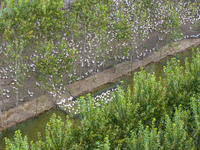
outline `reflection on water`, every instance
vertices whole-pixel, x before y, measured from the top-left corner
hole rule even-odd
[[[17,130],[21,130],[22,134],[23,135],[27,135],[30,142],[32,139],[33,141],[37,140],[37,133],[40,132],[44,139],[45,133],[45,128],[46,124],[54,112],[57,116],[61,116],[62,120],[66,121],[66,113],[58,108],[54,108],[42,114],[37,117],[30,119],[11,128],[7,129],[2,132],[0,132],[0,148],[1,150],[5,149],[4,137],[8,137],[12,140],[14,137],[14,132]],[[120,81],[124,81],[124,84],[125,88],[126,88],[133,85],[133,78],[134,72],[129,75],[121,78],[115,83],[111,84],[107,84],[103,86],[91,93],[92,96],[100,95],[102,93],[108,90],[115,88],[117,84],[120,84]],[[172,56],[170,56],[157,63],[152,63],[144,67],[144,70],[149,73],[151,73],[155,72],[156,77],[158,78],[160,76],[164,76],[163,69],[163,68],[172,57]],[[189,57],[188,58],[189,62],[191,61],[192,51],[190,50],[183,51],[185,52],[180,53],[175,56],[173,56],[180,60],[182,65],[184,65],[185,58]],[[76,120],[80,120],[76,118]]]

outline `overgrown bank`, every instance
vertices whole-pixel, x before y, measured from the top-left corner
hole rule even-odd
[[[90,0],[78,0],[72,5],[70,9],[63,9],[63,2],[59,0],[45,1],[47,0],[29,1],[25,0],[19,1],[7,0],[1,3],[0,20],[0,37],[1,43],[0,52],[1,56],[0,63],[0,112],[12,107],[22,104],[19,110],[14,113],[15,108],[11,110],[12,114],[4,111],[1,115],[1,129],[11,126],[48,109],[55,105],[47,99],[46,103],[50,107],[43,106],[43,98],[40,104],[38,101],[39,97],[45,93],[51,93],[54,91],[52,95],[58,98],[63,96],[67,100],[69,95],[75,97],[91,90],[108,82],[113,82],[116,78],[126,74],[135,68],[142,66],[161,58],[158,56],[166,56],[161,52],[154,56],[153,51],[157,50],[162,46],[171,42],[174,40],[178,41],[187,38],[195,38],[199,37],[199,4],[191,2],[183,2],[165,1],[161,0],[157,1],[152,0],[146,1],[127,1],[119,2],[111,0],[98,1]],[[113,66],[115,69],[106,70],[104,76],[98,72]],[[74,84],[66,87],[67,84],[89,77],[90,77]],[[125,62],[118,67],[114,65],[121,62]],[[24,102],[36,99],[28,104]],[[136,59],[142,60],[144,58],[144,60],[136,63]],[[70,92],[70,95],[63,94]],[[27,107],[23,107],[29,104],[32,104]],[[129,61],[128,66],[125,61]],[[145,58],[150,55],[152,57]]]
[[[110,103],[106,103],[103,101],[99,101],[99,107],[94,107],[96,105],[89,94],[86,98],[82,97],[78,100],[79,104],[79,109],[81,120],[81,124],[76,127],[73,126],[73,122],[68,119],[66,123],[62,122],[60,118],[53,115],[46,127],[46,139],[44,142],[39,138],[37,142],[27,143],[27,137],[22,138],[20,131],[16,131],[14,143],[7,139],[6,138],[7,148],[10,149],[45,149],[49,148],[56,149],[136,149],[199,149],[200,120],[199,115],[200,107],[199,103],[200,95],[200,53],[199,49],[195,49],[193,55],[191,63],[189,65],[187,58],[185,61],[185,66],[180,66],[180,62],[174,58],[169,61],[163,70],[165,74],[165,78],[156,79],[155,74],[146,74],[144,70],[141,71],[135,74],[133,79],[134,83],[133,89],[128,88],[126,92],[119,85],[117,91],[112,93],[112,99]]]
[[[66,85],[83,79],[91,76],[107,68],[116,66],[116,64],[126,61],[134,62],[137,59],[142,60],[163,46],[174,41],[179,41],[188,38],[199,38],[199,9],[199,4],[189,0],[187,2],[183,1],[178,1],[174,3],[174,1],[154,0],[143,1],[139,0],[133,1],[125,1],[105,0],[101,1],[87,0],[77,0],[71,3],[70,9],[63,9],[64,2],[60,0],[54,0],[48,1],[44,0],[32,1],[24,0],[20,1],[6,0],[1,3],[0,20],[0,53],[1,57],[0,62],[0,112],[32,100],[36,99],[45,93],[52,93],[52,96],[59,98],[61,95],[69,90]]]
[[[91,92],[95,89],[101,86],[110,82],[114,82],[118,78],[128,74],[133,71],[150,63],[154,62],[158,62],[162,59],[170,55],[174,55],[179,52],[181,52],[187,49],[196,45],[196,46],[200,44],[200,39],[186,39],[188,40],[183,40],[178,43],[175,44],[174,47],[169,48],[167,44],[162,50],[162,56],[160,52],[154,52],[154,55],[152,55],[144,59],[139,61],[139,60],[135,62],[131,65],[129,61],[116,65],[116,68],[113,68],[105,70],[90,77],[69,85],[71,90],[70,93],[66,92],[65,94],[61,95],[61,98],[57,99],[57,101],[61,100],[63,98],[68,99],[70,96],[77,97],[83,94],[85,94]],[[1,119],[0,131],[10,127],[28,119],[38,115],[39,114],[56,106],[53,101],[57,102],[56,101],[56,99],[52,99],[50,95],[45,95],[43,96],[38,98],[34,100],[29,102],[25,102],[25,103],[19,106],[4,112],[2,114],[0,119]]]

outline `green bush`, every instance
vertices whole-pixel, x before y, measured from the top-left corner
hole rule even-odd
[[[7,149],[80,149],[161,149],[194,149],[199,148],[199,142],[200,120],[199,116],[200,108],[199,84],[200,80],[199,76],[200,64],[200,52],[198,48],[194,53],[190,65],[186,59],[185,67],[181,67],[179,61],[174,58],[164,67],[165,77],[161,78],[157,81],[154,74],[146,74],[143,69],[134,75],[134,84],[133,89],[129,88],[125,91],[122,87],[118,86],[116,92],[112,92],[111,95],[112,100],[108,103],[102,100],[99,101],[99,107],[96,106],[90,94],[85,97],[80,97],[78,104],[81,121],[77,127],[73,127],[72,122],[68,116],[66,124],[63,122],[60,117],[57,118],[55,113],[46,127],[46,140],[41,140],[41,136],[35,143],[31,141],[31,147],[27,141],[27,137],[23,138],[20,132],[16,130],[14,142],[6,138]]]

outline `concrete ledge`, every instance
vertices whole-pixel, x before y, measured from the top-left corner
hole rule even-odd
[[[93,76],[91,76],[85,79],[73,84],[68,85],[67,88],[71,90],[70,91],[71,96],[75,97],[91,92],[105,84],[108,83],[114,82],[119,78],[126,75],[135,70],[141,67],[143,67],[153,62],[158,62],[164,58],[171,55],[175,55],[176,53],[181,52],[187,49],[200,44],[200,38],[196,39],[187,39],[177,42],[175,42],[169,49],[168,45],[164,46],[161,51],[157,51],[153,53],[148,57],[147,57],[142,60],[137,60],[133,62],[127,61],[124,62],[119,64],[114,68],[108,69],[102,72],[97,73]]]
[[[200,44],[200,38],[196,39],[187,39],[177,42],[175,42],[169,49],[168,45],[162,48],[162,50],[153,53],[148,57],[147,57],[142,60],[137,60],[133,62],[127,61],[119,64],[114,68],[108,69],[91,76],[80,81],[69,85],[67,85],[67,89],[70,89],[70,92],[66,93],[66,94],[61,96],[61,98],[66,98],[67,100],[70,96],[77,97],[83,94],[85,94],[91,92],[100,87],[108,83],[114,82],[119,78],[126,75],[135,70],[141,67],[143,67],[150,63],[155,62],[157,62],[166,57],[170,55],[174,55],[179,52],[181,52],[187,49]],[[39,114],[56,106],[54,101],[57,101],[46,95],[44,95],[34,100],[23,104],[2,113],[0,117],[0,131],[13,126],[28,119],[36,116]]]
[[[4,130],[5,129],[13,126],[28,119],[38,115],[41,113],[54,107],[55,105],[51,99],[46,95],[44,95],[40,97],[39,98],[29,102],[24,103],[20,105],[2,113],[0,119],[0,131]]]

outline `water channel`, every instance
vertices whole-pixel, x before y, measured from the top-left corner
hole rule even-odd
[[[5,146],[4,137],[8,137],[12,140],[14,137],[14,132],[17,130],[21,130],[22,136],[27,135],[29,141],[33,141],[37,140],[37,136],[38,132],[40,132],[44,139],[45,135],[45,128],[46,124],[54,112],[57,116],[61,116],[62,120],[66,120],[66,114],[67,113],[62,110],[57,108],[54,108],[38,116],[21,123],[15,126],[0,132],[0,150],[4,150]],[[164,75],[163,70],[163,68],[172,57],[175,57],[180,60],[182,65],[184,65],[184,61],[187,56],[190,63],[192,55],[192,50],[187,50],[181,53],[180,53],[175,56],[170,56],[164,59],[157,63],[152,63],[144,67],[144,69],[147,73],[151,73],[155,72],[156,77],[162,76]],[[103,92],[107,91],[107,90],[115,88],[117,84],[120,84],[120,81],[124,81],[124,85],[125,87],[133,85],[132,79],[135,71],[129,75],[119,78],[119,80],[112,84],[108,84],[94,91],[91,95],[94,96],[101,94]],[[78,118],[75,119],[79,120]],[[140,69],[136,70],[137,71]]]

